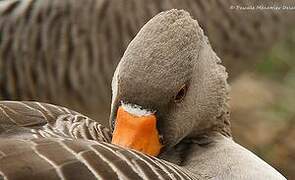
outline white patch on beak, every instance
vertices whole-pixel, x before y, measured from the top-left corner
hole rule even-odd
[[[142,116],[146,116],[151,115],[155,113],[154,111],[147,110],[142,108],[141,106],[127,103],[121,102],[121,105],[124,110],[132,115],[140,117]]]

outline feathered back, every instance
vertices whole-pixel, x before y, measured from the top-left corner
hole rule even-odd
[[[109,130],[98,123],[78,113],[66,108],[37,102],[6,102],[0,101],[0,179],[10,180],[35,179],[98,179],[197,179],[201,178],[198,174],[194,174],[174,164],[130,150],[125,150],[119,147],[110,144],[111,135]]]

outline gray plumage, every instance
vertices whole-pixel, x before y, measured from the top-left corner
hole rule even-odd
[[[66,108],[44,103],[34,102],[1,101],[0,105],[1,115],[0,134],[0,138],[14,138],[29,139],[42,137],[45,138],[53,137],[51,138],[62,138],[87,139],[106,142],[110,142],[111,136],[109,130],[97,122],[81,114]]]
[[[160,1],[156,0],[129,0],[124,2],[116,0],[87,0],[83,1],[63,0],[11,0],[1,2],[0,9],[0,89],[2,99],[11,100],[35,100],[65,105],[98,119],[106,119],[109,113],[109,105],[111,97],[110,84],[113,72],[126,47],[142,25],[149,19],[160,11],[173,8],[185,9],[189,11],[193,17],[197,18],[211,41],[215,50],[225,59],[225,63],[230,69],[236,69],[239,73],[239,67],[244,67],[244,63],[237,60],[241,58],[250,60],[256,54],[270,46],[285,32],[287,25],[292,19],[287,11],[245,11],[231,10],[230,5],[247,5],[245,1],[215,1],[185,0],[181,1],[171,0]],[[258,4],[259,1],[254,0],[248,4]],[[287,5],[293,3],[286,0]],[[102,122],[105,126],[108,122]]]
[[[20,152],[28,150],[29,155],[21,157],[12,155],[7,151],[0,153],[3,157],[0,161],[5,160],[10,163],[1,163],[0,170],[4,176],[16,177],[22,173],[42,177],[46,177],[44,173],[53,173],[49,177],[58,178],[77,174],[89,178],[100,173],[100,167],[104,168],[108,163],[91,164],[103,160],[111,164],[112,171],[106,175],[115,174],[120,178],[147,178],[143,175],[150,175],[163,176],[150,169],[158,170],[164,173],[163,178],[180,179],[184,178],[225,179],[285,179],[281,174],[255,155],[234,142],[231,137],[229,118],[227,75],[220,60],[212,49],[197,21],[192,19],[186,11],[171,10],[159,14],[147,23],[129,45],[115,71],[112,84],[113,96],[110,122],[116,125],[116,111],[123,101],[139,106],[143,109],[155,110],[157,118],[157,128],[163,137],[163,143],[164,147],[158,159],[150,158],[147,166],[137,166],[133,159],[139,158],[137,162],[146,165],[148,156],[137,154],[130,150],[123,150],[115,146],[107,144],[103,141],[109,141],[109,131],[95,122],[72,111],[48,105],[3,102],[1,114],[3,124],[16,126],[12,132],[6,131],[7,127],[2,126],[3,137],[0,143],[0,149],[25,147]],[[186,96],[180,101],[174,101],[179,89],[184,84],[188,86]],[[38,135],[37,139],[30,139],[31,135],[17,136],[23,128],[22,124],[34,135]],[[65,112],[70,116],[62,116],[54,121],[47,120],[47,114],[54,114],[58,116]],[[27,117],[43,117],[46,121],[34,120],[31,122],[38,122],[36,127],[31,123],[26,122]],[[53,107],[55,114],[49,111],[42,107]],[[78,147],[79,151],[73,150],[67,146]],[[38,172],[37,165],[45,169]],[[88,141],[98,136],[97,141]],[[16,171],[14,167],[20,167],[20,171]],[[76,131],[70,127],[78,127]],[[28,163],[30,168],[24,168]],[[76,141],[76,137],[83,140]],[[48,122],[43,125],[39,122]],[[70,118],[73,116],[82,118]],[[12,157],[8,160],[4,158]]]
[[[78,113],[66,108],[43,103],[34,102],[0,101],[0,177],[6,180],[35,179],[141,179],[203,179],[202,177],[176,165],[160,159],[152,157],[130,150],[125,150],[121,148],[110,144],[111,135],[109,130],[98,123]]]

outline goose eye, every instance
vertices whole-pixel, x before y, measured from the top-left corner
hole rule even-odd
[[[174,99],[175,102],[177,103],[181,102],[184,98],[187,92],[187,86],[185,85],[183,85],[180,89],[176,95]]]

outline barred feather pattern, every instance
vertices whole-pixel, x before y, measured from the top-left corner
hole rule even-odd
[[[0,101],[0,179],[10,180],[33,179],[104,179],[172,179],[204,179],[200,176],[192,173],[181,167],[163,160],[145,155],[141,153],[130,150],[126,150],[111,144],[111,135],[108,129],[102,126],[96,122],[76,112],[70,110],[66,108],[42,103],[34,102]]]
[[[46,179],[50,180],[65,179],[73,180],[77,179],[100,179],[104,180],[115,179],[155,179],[166,180],[205,179],[200,176],[192,173],[181,167],[163,160],[145,155],[141,153],[130,150],[126,150],[108,143],[86,140],[72,140],[60,138],[46,138],[26,140],[18,139],[0,139],[0,176],[6,180],[38,179]]]
[[[83,115],[71,110],[66,108],[44,103],[34,102],[5,101],[0,101],[0,138],[19,138],[23,139],[44,138],[59,138],[80,139],[93,140],[101,142],[111,143],[111,133],[108,128],[103,126],[97,122]]]
[[[269,47],[285,32],[288,22],[294,22],[286,15],[292,15],[291,13],[282,11],[236,11],[229,9],[232,4],[246,5],[246,3],[259,3],[258,0],[247,1],[239,0],[221,1],[209,0],[205,1],[197,0],[165,0],[161,1],[155,0],[129,0],[125,1],[115,0],[85,0],[81,1],[67,0],[9,0],[0,2],[0,95],[2,99],[11,100],[35,100],[65,105],[96,118],[107,119],[111,97],[110,83],[115,68],[128,44],[142,26],[152,17],[161,11],[173,8],[184,9],[190,12],[193,17],[197,19],[209,38],[215,50],[224,60],[229,70],[236,69],[237,64],[244,64],[238,58],[251,59],[256,54]],[[288,0],[283,3],[295,4],[292,0]],[[102,121],[103,125],[107,125],[107,121]]]

